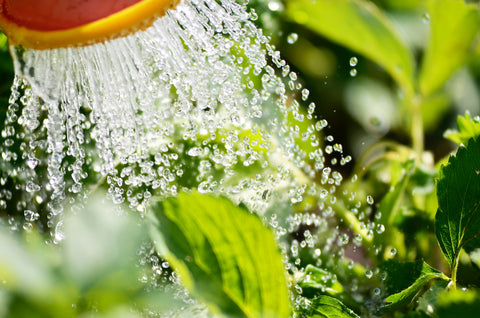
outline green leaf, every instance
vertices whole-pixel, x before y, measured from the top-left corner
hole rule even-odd
[[[480,16],[477,4],[467,4],[462,0],[430,0],[428,3],[431,30],[429,39],[419,77],[419,84],[420,90],[423,96],[428,96],[445,84],[445,83],[456,70],[466,63],[473,50],[473,43],[480,28]]]
[[[90,290],[89,293],[99,294],[111,292],[120,293],[126,293],[130,290],[138,287],[139,283],[136,275],[132,275],[135,271],[135,265],[134,261],[139,247],[144,237],[141,227],[137,225],[139,220],[131,214],[120,214],[111,207],[105,205],[99,197],[90,199],[85,209],[80,213],[67,215],[64,222],[67,235],[64,241],[65,271],[68,276],[77,286],[83,292]]]
[[[307,317],[312,318],[318,317],[327,318],[358,318],[360,317],[350,309],[344,305],[341,301],[335,298],[329,296],[321,295],[312,300],[312,304],[310,309],[307,314]]]
[[[477,237],[480,231],[480,139],[471,139],[468,143],[466,147],[460,147],[455,156],[451,156],[447,164],[441,168],[437,185],[438,207],[435,219],[435,232],[440,245],[452,269],[455,271],[459,253],[464,244]]]
[[[315,289],[320,290],[323,292],[327,292],[331,294],[337,294],[343,292],[343,288],[341,284],[337,281],[335,275],[325,270],[312,265],[308,264],[305,269],[304,277],[297,283],[303,289]]]
[[[288,0],[287,14],[298,23],[304,25],[325,37],[365,56],[382,66],[399,84],[409,92],[413,92],[413,84],[414,62],[412,53],[391,22],[372,2],[360,0]]]
[[[438,306],[436,309],[438,317],[448,317],[463,318],[478,317],[480,310],[480,295],[478,291],[472,289],[464,291],[460,289],[445,291],[439,294],[438,301]]]
[[[6,227],[0,226],[0,278],[1,286],[6,288],[7,290],[16,292],[32,299],[44,301],[46,296],[51,293],[54,288],[54,275],[50,268],[40,259],[39,259],[27,251],[18,233],[14,233]]]
[[[480,117],[478,116],[471,118],[469,112],[466,112],[464,116],[457,116],[457,122],[458,130],[453,130],[449,129],[444,133],[444,137],[454,142],[458,145],[465,144],[467,143],[469,139],[474,138],[480,136]]]
[[[193,295],[208,304],[213,311],[219,311],[227,316],[244,317],[288,317],[290,313],[288,291],[283,263],[274,238],[270,230],[264,227],[260,219],[243,208],[235,205],[224,197],[203,196],[195,192],[190,194],[181,193],[176,197],[152,204],[153,220],[151,230],[158,251],[165,256],[180,275],[184,283]]]
[[[385,299],[386,305],[384,308],[388,310],[394,310],[406,306],[411,303],[413,299],[417,297],[419,292],[425,284],[434,279],[441,279],[448,280],[448,278],[441,272],[433,268],[421,260],[415,262],[401,263],[390,260],[381,265],[381,269],[387,274],[383,284],[383,288],[387,294],[394,293]]]

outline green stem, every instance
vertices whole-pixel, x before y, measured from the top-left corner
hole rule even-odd
[[[421,161],[421,158],[424,151],[424,135],[423,118],[421,108],[421,100],[419,96],[415,96],[409,99],[409,103],[411,114],[411,131],[410,131],[412,142],[412,146],[416,154],[417,161]]]
[[[366,244],[367,247],[372,245],[373,237],[367,235],[368,231],[361,223],[352,211],[348,210],[342,203],[337,201],[333,206],[339,218],[344,220],[346,224],[348,224],[354,233],[360,235]]]
[[[459,256],[457,256],[454,261],[452,265],[451,272],[451,280],[448,286],[449,289],[456,289],[457,277],[457,273]]]

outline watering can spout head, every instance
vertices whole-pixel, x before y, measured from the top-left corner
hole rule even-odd
[[[175,7],[180,0],[70,0],[66,1],[50,0],[0,0],[0,28],[7,36],[12,44],[35,49],[49,49],[74,46],[81,46],[104,41],[129,34],[148,27],[158,18],[164,15],[168,9]]]

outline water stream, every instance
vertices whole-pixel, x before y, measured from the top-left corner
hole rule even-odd
[[[322,252],[344,253],[342,246],[349,242],[337,229],[328,228],[328,218],[335,214],[336,193],[344,177],[334,168],[348,163],[351,159],[325,130],[328,124],[316,115],[314,103],[308,99],[309,93],[259,28],[254,25],[255,14],[248,12],[245,5],[231,0],[185,0],[146,30],[107,42],[83,47],[36,51],[12,47],[16,75],[2,135],[5,141],[0,147],[3,163],[2,186],[13,182],[22,197],[13,207],[9,200],[16,195],[3,188],[0,197],[0,209],[24,215],[20,226],[27,229],[33,224],[44,222],[56,241],[62,241],[62,214],[66,203],[80,202],[98,187],[105,187],[113,201],[144,213],[151,196],[172,196],[185,188],[225,195],[237,202],[242,202],[264,217],[280,238],[305,228],[301,238],[282,246],[291,259],[290,270],[301,270],[298,249],[311,249],[318,258]],[[351,195],[355,214],[365,200]],[[365,221],[364,229],[375,227]]]

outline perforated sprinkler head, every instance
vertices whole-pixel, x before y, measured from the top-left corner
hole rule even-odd
[[[83,46],[112,39],[120,36],[124,36],[150,26],[156,19],[164,15],[168,9],[175,7],[180,0],[47,0],[0,0],[0,28],[7,36],[11,44],[34,49],[50,49],[74,46]]]

